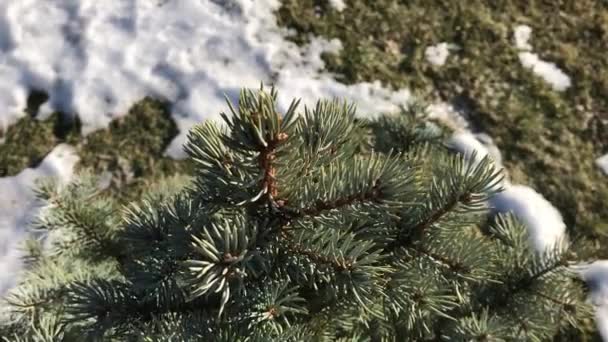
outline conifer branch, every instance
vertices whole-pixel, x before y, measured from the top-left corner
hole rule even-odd
[[[305,216],[317,216],[326,211],[338,209],[356,204],[356,203],[371,202],[380,202],[383,194],[380,185],[380,180],[377,178],[370,190],[364,192],[352,194],[346,196],[335,200],[326,202],[319,200],[311,207],[298,210],[298,216],[302,217]]]
[[[300,255],[310,258],[314,262],[332,267],[336,272],[344,271],[352,268],[353,266],[352,261],[346,259],[340,260],[335,260],[332,258],[315,252],[315,251],[306,248],[300,244],[294,243],[288,243],[287,246],[288,251]]]
[[[558,299],[544,293],[540,291],[534,290],[532,292],[537,295],[554,303],[560,305],[564,307],[568,307],[572,306],[572,304]]]
[[[469,201],[471,194],[469,193],[465,193],[459,196],[454,196],[436,211],[429,215],[415,226],[405,231],[400,231],[397,238],[392,243],[388,245],[386,249],[390,251],[393,251],[401,247],[410,245],[414,238],[426,232],[431,227],[442,219],[446,215],[451,212],[457,207],[459,203]]]
[[[280,132],[275,136],[266,139],[267,143],[267,146],[263,147],[259,154],[258,161],[260,167],[263,171],[263,176],[261,182],[261,186],[262,190],[271,201],[277,198],[279,191],[276,177],[277,171],[273,161],[277,158],[275,154],[277,147],[288,139],[288,134],[284,132]]]
[[[120,222],[103,214],[114,213],[112,202],[89,198],[96,187],[73,186],[56,198],[49,210],[41,212],[40,228],[65,233],[65,238],[54,245],[56,251],[65,246],[71,253],[51,253],[33,246],[25,278],[8,302],[16,316],[10,326],[0,322],[0,334],[20,332],[24,339],[49,341],[94,338],[98,340],[203,340],[225,341],[410,340],[424,341],[485,339],[522,340],[549,338],[585,318],[583,290],[567,270],[564,254],[535,255],[527,243],[524,228],[514,216],[502,221],[486,235],[472,231],[488,208],[487,200],[500,189],[501,176],[489,159],[450,155],[449,151],[415,146],[431,137],[441,137],[416,120],[384,120],[378,125],[362,126],[356,121],[354,106],[320,100],[314,109],[296,114],[297,101],[293,102],[283,117],[277,110],[277,93],[242,91],[237,110],[228,102],[231,114],[222,113],[224,128],[210,121],[191,130],[186,149],[196,169],[191,185],[171,193],[170,201],[149,199],[131,207]],[[392,155],[402,137],[407,138],[405,149],[418,152]],[[370,142],[370,149],[361,148],[361,141]]]
[[[460,273],[465,274],[471,271],[469,267],[459,262],[429,251],[421,246],[417,245],[412,248],[420,255],[423,255],[428,257],[433,260],[438,262],[448,268],[452,271],[456,273]]]
[[[512,283],[508,288],[508,293],[512,295],[513,294],[528,288],[534,284],[537,280],[561,267],[567,266],[567,259],[565,255],[563,255],[549,265],[544,267],[528,276],[523,279],[521,279],[515,283]]]
[[[66,207],[60,200],[53,200],[52,204],[65,213],[64,219],[67,224],[72,226],[81,228],[84,233],[93,241],[97,244],[101,251],[115,258],[120,263],[124,257],[124,253],[116,249],[116,246],[111,243],[97,232],[103,223],[103,220],[114,214],[112,211],[105,214],[102,220],[98,220],[91,226],[83,222],[76,217],[71,208]]]

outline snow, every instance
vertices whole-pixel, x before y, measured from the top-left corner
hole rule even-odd
[[[608,260],[600,260],[587,265],[578,266],[578,270],[590,288],[591,296],[591,301],[596,307],[596,320],[600,334],[605,341],[608,341]]]
[[[596,320],[598,331],[600,335],[604,341],[608,341],[608,305],[603,305],[605,306],[598,307],[596,310],[595,318]]]
[[[491,138],[487,135],[482,133],[478,134],[474,134],[467,130],[454,132],[447,142],[447,146],[451,149],[462,154],[467,158],[475,157],[475,163],[479,162],[488,155],[497,170],[502,168],[502,158],[500,150],[496,146]]]
[[[528,42],[531,37],[532,30],[529,26],[523,25],[518,25],[514,30],[515,47],[519,50],[518,57],[523,67],[529,69],[535,74],[542,78],[546,82],[550,84],[555,91],[564,91],[572,85],[570,77],[566,74],[553,63],[542,60],[537,54],[532,52],[532,47]]]
[[[527,51],[531,51],[532,47],[529,43],[531,36],[532,30],[529,26],[525,25],[519,25],[514,28],[514,32],[515,44],[517,49]]]
[[[543,251],[561,245],[566,242],[566,226],[560,213],[554,206],[539,193],[527,186],[504,184],[505,190],[490,199],[490,204],[496,212],[513,212],[528,229],[530,240],[536,250]]]
[[[608,154],[605,155],[596,159],[596,165],[602,170],[604,174],[608,175]]]
[[[278,27],[273,13],[280,5],[278,0],[187,1],[177,0],[160,2],[147,0],[83,1],[57,1],[22,0],[0,2],[0,123],[5,127],[14,122],[25,107],[26,95],[30,89],[46,90],[51,97],[42,110],[43,115],[55,110],[80,115],[84,134],[106,126],[110,120],[124,114],[132,104],[146,95],[161,97],[173,102],[173,115],[181,132],[168,149],[168,154],[177,158],[185,157],[181,147],[189,128],[204,119],[217,118],[220,111],[225,110],[224,94],[235,100],[241,87],[258,87],[261,81],[278,86],[281,106],[285,107],[293,97],[302,97],[305,104],[310,104],[319,97],[342,97],[356,102],[362,115],[393,109],[407,101],[411,94],[406,90],[392,91],[377,83],[362,83],[350,86],[339,83],[330,75],[321,72],[323,63],[320,57],[323,52],[340,50],[340,42],[313,38],[311,44],[302,48],[286,40],[287,31]]]
[[[542,252],[550,248],[563,246],[567,243],[566,226],[560,213],[547,199],[530,187],[521,185],[514,185],[505,180],[502,185],[505,190],[490,198],[490,205],[496,213],[512,212],[527,227],[531,244],[537,251]],[[608,342],[608,260],[601,260],[587,265],[576,265],[572,268],[579,273],[589,286],[591,291],[590,299],[596,308],[595,318],[599,332],[604,340]],[[466,130],[454,134],[449,141],[449,146],[455,150],[470,157],[475,150],[479,159],[487,155],[494,157],[496,147],[482,135],[474,135]],[[500,163],[495,159],[495,166],[500,168]]]
[[[506,180],[501,185],[505,190],[490,198],[490,205],[496,213],[502,213],[511,212],[520,219],[528,229],[531,244],[537,250],[541,252],[549,248],[566,242],[566,226],[560,213],[554,206],[539,193],[527,186],[521,185],[515,185]],[[493,159],[496,168],[502,168],[500,152],[487,135],[475,135],[469,132],[457,132],[449,139],[448,144],[451,148],[469,157],[476,151],[476,162],[488,155]],[[481,142],[485,139],[485,144]]]
[[[60,185],[70,181],[73,175],[73,167],[79,159],[72,147],[65,144],[60,144],[51,151],[36,168],[25,169],[15,176],[0,178],[0,188],[2,192],[0,199],[0,269],[2,273],[0,277],[0,295],[12,285],[15,274],[19,270],[21,251],[15,246],[23,239],[28,222],[35,216],[40,208],[40,204],[36,199],[33,189],[37,180],[43,177],[55,177]]]
[[[553,87],[554,90],[563,91],[571,86],[571,79],[553,63],[544,61],[539,58],[537,54],[529,52],[521,52],[519,55],[520,63],[526,68],[530,69],[542,78]]]
[[[343,11],[346,7],[344,0],[329,0],[330,5],[337,11],[339,12]]]
[[[439,66],[444,65],[449,55],[449,43],[443,42],[433,46],[428,46],[425,50],[425,57],[428,62],[434,65]]]
[[[410,100],[410,92],[405,89],[393,91],[378,82],[347,85],[337,82],[333,76],[323,71],[322,53],[340,51],[341,42],[313,37],[307,47],[299,47],[286,39],[288,31],[278,27],[273,13],[280,5],[278,0],[174,0],[170,1],[128,0],[100,1],[93,0],[63,1],[20,0],[16,1],[0,1],[0,132],[23,115],[28,92],[33,89],[48,91],[49,100],[41,109],[42,116],[56,110],[80,116],[83,125],[83,135],[104,127],[113,119],[125,114],[132,104],[147,95],[165,98],[173,103],[172,112],[181,133],[166,150],[171,157],[183,158],[182,144],[190,127],[205,119],[214,119],[226,108],[223,95],[235,100],[241,87],[258,87],[260,82],[275,84],[279,91],[279,105],[285,110],[293,97],[302,98],[304,104],[311,105],[318,98],[342,98],[356,102],[360,115],[373,115],[394,109]],[[40,208],[31,190],[35,180],[45,176],[56,176],[63,182],[69,181],[77,157],[68,145],[58,145],[36,169],[27,169],[13,177],[0,178],[0,188],[3,192],[0,204],[0,293],[10,286],[12,278],[19,268],[19,251],[13,246],[24,237],[24,226]],[[561,239],[565,228],[560,214],[548,201],[531,188],[505,183],[506,191],[494,198],[491,203],[500,211],[513,211],[531,229],[531,242],[541,250]],[[529,27],[515,27],[515,39],[522,65],[541,77],[558,91],[571,87],[571,79],[552,63],[543,61],[531,51]],[[462,129],[450,141],[454,148],[466,154],[474,150],[493,156],[500,167],[498,148],[482,136],[466,133],[467,125],[448,104],[438,104],[430,108],[431,116],[449,118]],[[425,55],[430,64],[442,66],[448,58],[450,46],[444,42],[426,48]],[[338,11],[344,10],[345,4],[340,0],[331,0],[330,4]],[[598,310],[598,317],[608,318],[608,311]]]
[[[447,125],[456,132],[460,132],[464,131],[468,132],[469,124],[465,117],[463,113],[459,111],[450,104],[443,102],[438,102],[429,105],[426,109],[428,114],[428,118],[433,120],[437,120]]]

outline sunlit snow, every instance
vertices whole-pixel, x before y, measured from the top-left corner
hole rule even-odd
[[[490,205],[496,213],[512,212],[527,227],[531,245],[539,252],[545,251],[549,248],[557,247],[567,243],[566,226],[560,213],[552,204],[539,193],[530,187],[521,185],[514,185],[505,180],[502,184],[504,191],[490,198]],[[579,265],[574,267],[581,275],[589,285],[591,290],[591,300],[596,307],[596,321],[599,330],[604,339],[608,342],[608,260],[595,261],[590,265]],[[450,140],[450,147],[470,157],[474,151],[478,158],[488,155],[491,157],[495,154],[491,151],[496,147],[492,144],[484,143],[470,132],[460,132],[453,135]],[[500,163],[496,162],[496,167],[500,167]]]
[[[23,115],[28,92],[33,89],[49,92],[50,100],[41,108],[42,116],[57,110],[80,116],[85,134],[106,126],[112,119],[125,114],[132,104],[147,95],[165,98],[173,103],[172,111],[181,133],[168,148],[168,154],[174,157],[183,157],[182,145],[189,127],[205,119],[214,118],[225,108],[224,93],[234,101],[241,87],[257,87],[262,82],[276,85],[279,91],[279,104],[284,110],[292,98],[299,97],[310,106],[315,99],[338,97],[356,102],[360,115],[374,115],[394,109],[411,98],[408,89],[393,91],[376,82],[347,85],[337,82],[333,76],[323,71],[322,53],[341,50],[341,41],[315,38],[304,48],[286,40],[287,31],[278,27],[273,12],[279,8],[279,0],[170,0],[102,0],[60,1],[16,0],[0,2],[0,132]],[[69,146],[59,144],[36,169],[27,169],[13,177],[0,178],[0,272],[0,294],[10,285],[14,274],[19,268],[17,242],[22,239],[23,227],[39,209],[31,188],[36,178],[54,175],[64,182],[70,180],[77,158]],[[494,199],[493,205],[501,211],[514,211],[531,230],[531,242],[540,250],[559,239],[565,228],[560,213],[541,195],[528,187],[506,184],[507,190]],[[529,43],[532,29],[519,26],[514,32],[521,63],[560,91],[571,86],[570,78],[553,64],[539,59]],[[453,147],[465,153],[473,149],[495,156],[495,145],[480,142],[480,136],[453,136]],[[437,66],[443,65],[450,54],[447,42],[426,48],[425,54],[428,61]],[[448,105],[436,105],[429,110],[437,117],[454,117]],[[338,11],[344,10],[345,4],[340,0],[332,0],[331,4]],[[608,313],[598,310],[598,318]]]
[[[443,42],[434,46],[430,46],[425,49],[425,57],[428,62],[432,64],[437,66],[441,66],[445,64],[449,55],[449,43]]]
[[[0,100],[0,127],[13,123],[24,107],[28,89],[40,89],[48,92],[51,98],[42,111],[58,110],[78,114],[82,120],[84,133],[106,126],[112,118],[123,115],[132,104],[146,95],[165,98],[173,103],[173,114],[181,132],[168,149],[170,156],[184,157],[181,146],[190,127],[204,119],[217,117],[218,113],[225,109],[224,94],[235,100],[241,87],[257,87],[262,82],[275,84],[280,90],[280,103],[284,108],[293,97],[301,97],[306,105],[319,98],[341,97],[357,102],[360,114],[374,114],[408,101],[408,90],[390,91],[378,83],[361,83],[349,86],[336,82],[333,76],[319,72],[323,67],[321,52],[340,50],[340,42],[315,39],[303,49],[285,39],[287,31],[278,27],[273,12],[280,5],[278,0],[189,1],[115,0],[50,1],[20,0],[0,3]]]
[[[596,159],[596,165],[602,170],[604,174],[608,175],[608,154],[605,155]]]
[[[515,45],[519,50],[530,51],[532,50],[532,46],[528,43],[531,37],[532,30],[529,26],[525,25],[519,25],[514,28],[514,33]]]
[[[342,11],[346,8],[346,4],[345,4],[344,0],[329,0],[330,5],[337,11],[341,12]]]
[[[514,28],[515,47],[520,50],[518,57],[522,66],[530,70],[552,86],[552,88],[558,91],[563,91],[571,86],[571,78],[566,74],[553,63],[542,60],[536,53],[531,52],[532,48],[528,41],[531,37],[531,28],[525,25],[520,25]]]
[[[69,182],[73,175],[73,167],[79,159],[70,145],[60,144],[51,151],[36,168],[27,168],[15,176],[0,178],[0,187],[1,191],[0,204],[0,295],[13,283],[14,274],[20,269],[20,251],[16,246],[24,236],[24,228],[36,214],[41,206],[37,201],[33,189],[37,180],[46,177],[54,177],[61,184]]]
[[[596,320],[598,324],[598,330],[605,341],[608,341],[608,260],[600,260],[587,265],[582,265],[576,268],[582,275],[590,289],[591,295],[591,301],[596,307]]]

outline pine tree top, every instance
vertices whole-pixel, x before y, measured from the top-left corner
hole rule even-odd
[[[542,340],[562,337],[590,317],[583,286],[569,270],[572,255],[563,244],[541,254],[529,246],[525,228],[512,214],[489,218],[487,200],[500,190],[501,174],[489,159],[468,158],[449,152],[441,143],[441,130],[425,121],[421,107],[409,107],[400,114],[371,121],[356,119],[354,106],[336,101],[321,101],[299,113],[297,100],[283,114],[276,109],[276,91],[242,91],[237,109],[229,104],[230,114],[222,114],[224,126],[207,121],[191,130],[185,149],[197,168],[192,179],[171,182],[123,211],[96,189],[94,177],[86,177],[60,190],[51,184],[41,187],[39,195],[49,203],[36,225],[47,233],[45,248],[40,240],[29,241],[27,274],[7,298],[11,310],[10,319],[0,330],[9,339],[73,341],[85,339],[117,341],[267,341]]]

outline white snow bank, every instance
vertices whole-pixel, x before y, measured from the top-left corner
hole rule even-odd
[[[571,78],[561,70],[553,63],[542,60],[538,55],[538,54],[530,52],[532,50],[532,46],[528,42],[531,36],[532,29],[525,25],[521,25],[514,28],[514,33],[515,45],[517,49],[521,50],[518,55],[520,61],[522,65],[540,77],[545,81],[551,85],[554,90],[563,91],[571,86]]]
[[[511,212],[520,219],[528,229],[531,244],[537,251],[543,251],[547,249],[566,242],[566,226],[560,213],[555,207],[540,194],[530,187],[510,184],[507,180],[502,185],[504,191],[490,198],[490,205],[496,213],[502,213]],[[497,147],[490,141],[485,145],[474,134],[467,132],[461,132],[453,135],[448,144],[455,150],[468,156],[475,152],[478,160],[488,155],[494,159],[496,167],[500,167],[500,153]]]
[[[428,62],[432,64],[437,66],[441,66],[445,64],[449,55],[449,43],[443,42],[433,46],[428,46],[425,50],[425,57]]]
[[[602,170],[604,174],[608,175],[608,154],[596,159],[596,165]]]
[[[590,289],[592,295],[591,299],[594,304],[599,306],[604,305],[608,306],[608,260],[603,260],[594,262],[588,265],[579,266],[578,269],[581,273],[586,281]]]
[[[476,159],[480,160],[489,154],[489,150],[472,134],[467,132],[463,132],[461,133],[456,133],[450,138],[449,143],[450,147],[459,152],[463,154],[469,159],[475,152],[476,156]]]
[[[560,213],[553,205],[540,194],[528,186],[504,184],[505,190],[491,198],[490,203],[493,208],[498,212],[511,212],[515,214],[528,229],[530,240],[535,249],[539,251],[543,251],[565,243],[566,231],[566,226]]]
[[[40,208],[40,204],[36,199],[33,189],[37,180],[43,177],[55,177],[60,184],[64,184],[72,178],[74,166],[79,159],[72,147],[61,143],[53,149],[36,168],[25,169],[15,176],[0,178],[0,189],[3,189],[0,198],[0,296],[12,285],[14,276],[19,269],[21,252],[16,246],[24,237],[26,226],[37,213]]]
[[[527,227],[531,244],[536,250],[541,252],[555,246],[561,246],[567,243],[566,226],[560,213],[553,205],[540,194],[530,187],[519,185],[513,185],[506,181],[502,185],[505,190],[490,199],[490,206],[498,213],[512,212]],[[588,265],[577,265],[572,268],[578,272],[590,287],[591,291],[590,299],[596,308],[596,324],[603,339],[608,342],[608,260],[601,260]],[[481,143],[483,139],[479,139],[469,132],[461,132],[454,135],[450,141],[451,148],[470,157],[473,151],[477,152],[478,156],[493,155],[492,151],[496,146]]]
[[[330,5],[337,11],[339,12],[343,11],[346,7],[344,0],[329,0]]]
[[[469,124],[465,117],[463,113],[457,110],[453,105],[443,102],[437,102],[439,103],[434,103],[428,106],[426,109],[429,119],[441,121],[444,124],[448,125],[452,129],[457,132],[468,132]]]
[[[473,153],[475,153],[475,161],[479,162],[485,157],[489,155],[497,168],[502,168],[502,157],[500,151],[496,146],[491,138],[485,134],[472,134],[468,132],[457,132],[452,135],[448,142],[450,148],[463,154],[468,158],[472,157]]]
[[[605,341],[608,341],[608,260],[604,260],[600,261],[597,261],[588,265],[584,265],[577,267],[583,278],[590,287],[592,303],[596,306],[596,321],[600,334]]]
[[[604,341],[608,341],[608,306],[602,306],[596,308],[596,313],[595,317],[597,325],[598,330],[600,335]]]
[[[83,123],[83,134],[104,127],[111,119],[124,114],[132,104],[146,95],[162,97],[174,103],[173,113],[181,133],[167,150],[172,157],[183,157],[182,144],[190,127],[204,119],[217,117],[218,113],[226,109],[223,94],[235,100],[241,87],[258,87],[261,81],[278,85],[281,106],[286,106],[293,97],[302,97],[306,105],[321,97],[342,97],[356,102],[362,115],[393,109],[409,99],[409,91],[403,90],[394,92],[377,83],[365,83],[349,86],[339,83],[330,75],[322,74],[323,63],[320,57],[322,52],[340,50],[340,42],[313,38],[307,47],[301,48],[285,39],[287,31],[278,27],[273,13],[280,5],[278,0],[234,0],[228,1],[206,0],[197,1],[179,0],[161,2],[146,0],[82,1],[59,1],[19,0],[0,3],[0,122],[4,126],[14,122],[24,107],[28,89],[46,90],[50,96],[48,105],[43,106],[43,112],[58,110],[79,115]]]
[[[537,54],[529,52],[521,52],[519,55],[520,63],[526,68],[530,69],[542,78],[553,87],[556,91],[563,91],[572,85],[570,78],[553,63],[544,61],[539,58]]]

